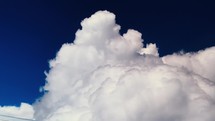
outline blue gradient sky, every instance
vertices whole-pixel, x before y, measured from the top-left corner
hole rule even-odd
[[[143,34],[143,38],[147,43],[151,42],[156,43],[159,48],[159,52],[161,56],[182,50],[189,52],[190,51],[195,51],[215,45],[215,18],[214,14],[215,10],[214,6],[215,2],[208,1],[203,3],[195,0],[174,2],[175,1],[146,1],[128,0],[123,2],[112,0],[105,1],[93,0],[84,0],[80,1],[60,0],[61,1],[53,0],[5,0],[4,2],[0,0],[0,64],[1,68],[0,73],[0,105],[18,105],[22,102],[32,103],[43,94],[39,93],[39,89],[45,82],[44,70],[48,70],[48,60],[54,58],[56,53],[63,43],[73,41],[76,30],[80,27],[81,20],[99,10],[107,10],[116,14],[117,23],[122,27],[121,33],[130,28],[138,30]]]

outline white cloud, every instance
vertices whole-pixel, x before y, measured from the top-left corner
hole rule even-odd
[[[99,11],[90,17],[85,19],[81,22],[82,28],[77,31],[74,43],[68,43],[63,45],[57,54],[56,58],[50,61],[50,70],[47,75],[47,82],[43,89],[49,91],[39,101],[34,104],[35,116],[36,120],[41,121],[214,121],[215,117],[215,71],[212,65],[215,65],[215,51],[214,47],[203,50],[196,53],[178,54],[169,55],[164,57],[159,57],[158,49],[155,44],[149,43],[144,47],[141,33],[134,30],[129,30],[123,35],[119,35],[120,26],[115,23],[115,15],[107,11]]]
[[[160,58],[158,52],[156,45],[151,43],[144,48],[142,42],[141,33],[134,30],[130,30],[122,36],[119,34],[120,26],[115,23],[115,15],[107,11],[99,11],[90,17],[83,20],[81,24],[83,29],[78,30],[76,34],[76,38],[72,44],[64,44],[55,58],[50,63],[51,68],[47,76],[47,85],[43,88],[49,92],[39,102],[35,104],[35,119],[42,121],[107,121],[196,121],[213,121],[215,117],[215,83],[214,79],[215,71],[212,66],[215,62],[215,49],[211,48],[195,53],[178,55],[174,54]]]
[[[13,121],[23,121],[25,119],[33,119],[34,111],[32,106],[26,103],[21,103],[20,107],[12,106],[4,106],[0,107],[0,120]]]
[[[215,82],[215,69],[213,66],[215,63],[215,47],[211,47],[204,50],[198,51],[200,52],[194,53],[178,54],[168,55],[162,58],[164,62],[165,63],[174,66],[186,68],[187,70],[200,75],[214,82]]]

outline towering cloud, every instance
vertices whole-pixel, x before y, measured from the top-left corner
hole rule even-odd
[[[56,58],[50,61],[50,69],[46,77],[47,82],[43,89],[47,93],[33,105],[35,113],[34,118],[38,121],[214,121],[215,117],[215,70],[213,66],[215,63],[215,47],[208,48],[204,50],[194,53],[183,53],[164,56],[160,58],[156,44],[151,43],[144,45],[141,33],[134,30],[129,30],[123,35],[119,35],[120,26],[116,24],[114,14],[107,11],[99,11],[90,17],[83,20],[81,23],[82,28],[76,32],[76,37],[73,43],[68,43],[63,45],[57,54]]]
[[[195,53],[175,54],[159,58],[158,50],[155,44],[148,44],[144,48],[142,36],[138,31],[133,30],[129,30],[123,35],[119,35],[120,26],[115,23],[115,15],[107,11],[99,11],[90,17],[85,19],[81,22],[82,28],[77,31],[74,43],[68,43],[63,45],[57,54],[56,58],[50,61],[50,70],[47,75],[47,82],[44,88],[47,92],[41,100],[34,105],[35,111],[35,118],[40,121],[213,121],[215,118],[215,71],[212,65],[215,64],[215,48],[209,48]]]

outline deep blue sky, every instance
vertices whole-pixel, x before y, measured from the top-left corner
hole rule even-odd
[[[18,105],[23,102],[33,103],[36,98],[40,96],[39,89],[40,86],[44,85],[45,79],[44,71],[48,69],[48,60],[54,58],[56,53],[63,43],[73,41],[76,30],[80,27],[80,21],[86,17],[88,17],[95,12],[99,10],[108,10],[116,14],[117,18],[117,23],[121,25],[122,28],[121,33],[125,32],[127,29],[132,28],[140,31],[143,35],[145,42],[150,42],[157,43],[161,56],[182,50],[189,51],[194,51],[215,45],[215,2],[204,0],[204,2],[199,2],[196,0],[190,0],[184,1],[178,0],[178,2],[173,0],[169,1],[157,0],[158,1],[150,0],[146,1],[142,0],[127,0],[122,1],[112,0],[101,1],[97,0],[72,0],[49,0],[5,0],[1,0],[0,3],[0,81],[0,105]]]

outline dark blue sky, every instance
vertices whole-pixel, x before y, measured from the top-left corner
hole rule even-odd
[[[73,41],[76,30],[80,27],[81,20],[89,16],[99,10],[107,10],[116,14],[117,18],[117,22],[122,28],[121,33],[124,33],[127,29],[132,28],[141,32],[146,43],[149,42],[157,43],[159,50],[161,56],[182,50],[189,51],[195,51],[215,45],[215,6],[214,8],[215,2],[208,1],[200,2],[196,0],[183,1],[179,0],[178,1],[148,0],[150,1],[136,0],[119,1],[113,0],[102,1],[96,0],[73,0],[52,0],[2,0],[0,3],[0,64],[1,68],[0,73],[0,105],[19,105],[20,102],[24,102],[33,103],[37,97],[41,95],[39,92],[39,87],[45,84],[45,78],[44,71],[48,69],[48,60],[54,58],[56,53],[63,43]]]

